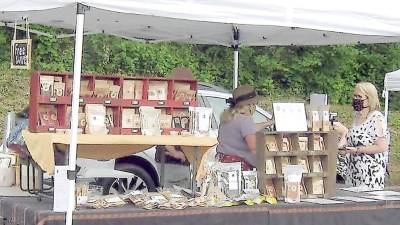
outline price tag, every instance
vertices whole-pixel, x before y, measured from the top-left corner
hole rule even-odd
[[[157,104],[160,105],[165,105],[165,101],[158,101]]]
[[[133,105],[139,105],[139,101],[138,100],[134,100],[130,103]]]
[[[55,132],[57,130],[55,128],[49,127],[48,130],[50,132]]]
[[[185,106],[189,106],[190,104],[190,102],[188,101],[184,101],[183,104]]]
[[[57,98],[55,97],[50,97],[49,101],[52,102],[56,102],[57,100]]]
[[[79,98],[79,103],[83,103],[84,101],[84,99],[83,98]]]
[[[137,133],[135,134],[139,133],[139,129],[135,128],[133,128],[132,131],[132,133]]]
[[[111,104],[111,100],[106,100],[105,99],[104,104]]]

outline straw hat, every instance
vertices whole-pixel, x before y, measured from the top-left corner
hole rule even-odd
[[[233,106],[241,106],[253,104],[257,104],[260,101],[264,99],[264,97],[257,95],[257,94],[252,86],[248,85],[242,85],[234,89],[233,94],[233,98],[230,98],[228,102],[229,103]]]

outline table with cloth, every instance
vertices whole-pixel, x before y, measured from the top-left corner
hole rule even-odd
[[[126,156],[140,152],[150,148],[156,145],[163,145],[180,146],[188,160],[193,166],[195,176],[202,157],[206,151],[217,144],[217,138],[213,137],[178,136],[166,135],[156,136],[134,135],[103,135],[83,134],[78,136],[77,145],[77,158],[83,158],[101,160],[108,160]],[[70,140],[70,134],[50,133],[34,133],[24,130],[22,134],[32,158],[42,169],[51,175],[54,174],[55,160],[55,151],[67,151]]]

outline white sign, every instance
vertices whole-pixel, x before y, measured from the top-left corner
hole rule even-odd
[[[276,130],[279,131],[289,132],[294,131],[294,132],[303,131],[307,131],[307,123],[305,111],[304,103],[273,103],[273,107],[274,115]]]

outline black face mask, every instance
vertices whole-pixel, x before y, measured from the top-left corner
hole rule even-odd
[[[354,110],[358,112],[365,108],[367,108],[363,106],[364,100],[362,99],[353,99],[352,105]]]

